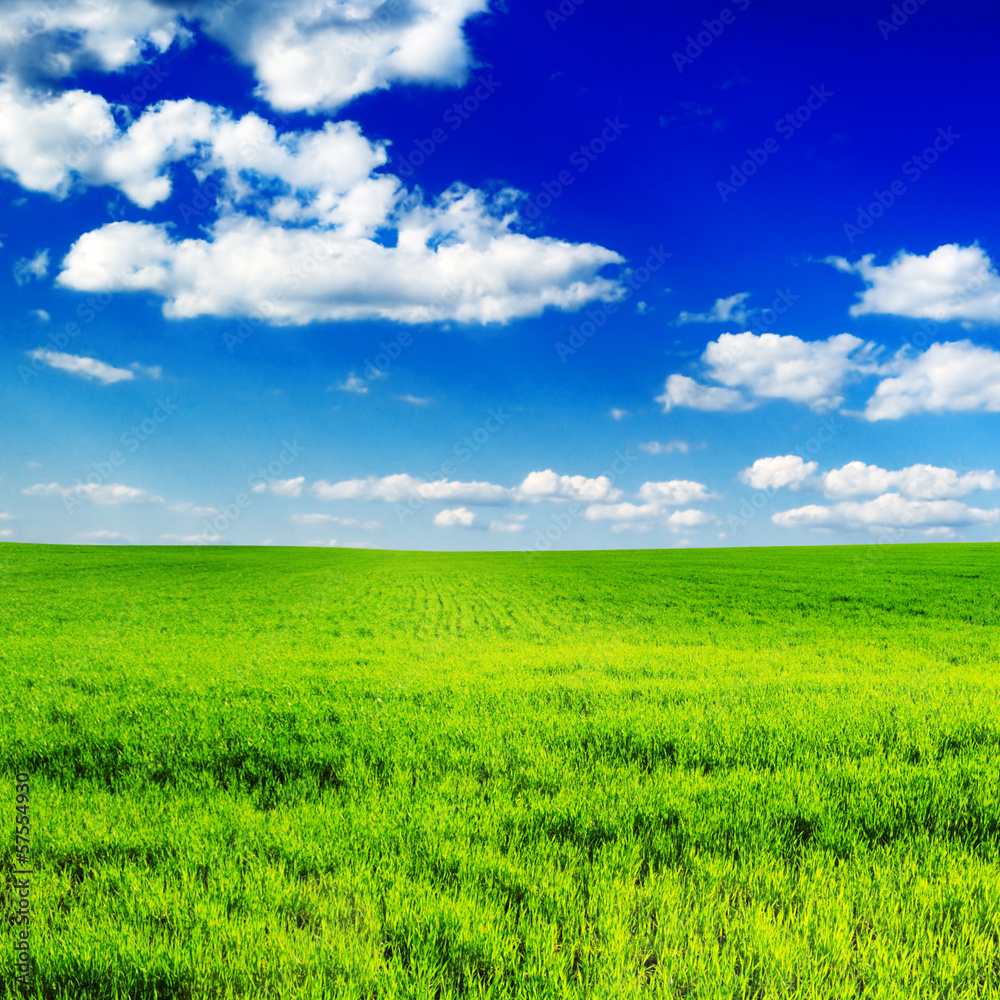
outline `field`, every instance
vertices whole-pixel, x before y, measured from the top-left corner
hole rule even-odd
[[[899,997],[1000,998],[1000,545],[944,545],[515,554],[435,554],[313,549],[49,547],[0,544],[0,793],[7,818],[1,845],[0,996],[14,996],[15,774],[30,774],[32,987],[27,995],[49,998],[359,998]]]

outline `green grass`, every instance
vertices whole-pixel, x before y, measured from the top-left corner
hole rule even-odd
[[[960,545],[523,554],[435,554],[292,549],[48,547],[0,544],[0,769],[7,830],[2,842],[0,996],[13,996],[14,773],[29,771],[35,876],[32,885],[33,996],[51,998],[356,998],[901,997],[1000,998],[1000,546]]]

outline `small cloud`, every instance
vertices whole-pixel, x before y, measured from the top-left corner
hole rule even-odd
[[[108,530],[99,530],[97,531],[88,532],[78,535],[82,539],[97,544],[129,543],[132,540],[120,533]]]
[[[426,397],[419,397],[409,394],[406,394],[395,397],[398,399],[416,406],[421,407],[429,405],[433,403],[433,399]]]
[[[145,490],[116,483],[100,484],[89,484],[79,483],[73,486],[67,486],[55,482],[47,484],[36,484],[21,491],[26,496],[60,496],[77,501],[87,501],[101,505],[146,504],[160,504],[164,502],[162,497],[151,494]]]
[[[719,298],[709,311],[701,313],[681,312],[676,322],[680,324],[695,323],[732,322],[739,324],[745,323],[749,315],[743,304],[751,293],[742,291],[726,298]]]
[[[14,278],[18,285],[23,285],[32,280],[46,277],[49,265],[49,249],[38,250],[33,258],[19,258],[13,266]]]
[[[200,506],[187,502],[184,502],[171,505],[170,510],[180,513],[195,517],[209,517],[217,515],[221,513],[219,509],[207,506]]]
[[[335,388],[341,391],[357,394],[367,394],[369,390],[369,384],[367,380],[356,375],[352,371],[345,380],[336,384]]]
[[[343,527],[354,527],[369,530],[377,529],[382,526],[380,522],[369,520],[364,521],[353,518],[346,518],[328,514],[316,513],[314,514],[299,514],[290,516],[289,521],[295,524],[309,526],[324,524],[337,525]]]
[[[29,315],[33,316],[41,322],[48,323],[51,318],[49,313],[43,309],[34,309],[29,311]]]
[[[636,305],[636,312],[641,315],[646,313],[648,309],[647,303],[644,301],[639,301]]]
[[[652,455],[672,454],[676,452],[687,454],[690,450],[690,443],[680,440],[671,440],[666,442],[660,442],[654,441],[642,443],[637,446],[640,450]]]
[[[629,416],[630,412],[624,409],[614,408],[609,413],[614,420],[619,421]]]
[[[433,519],[434,525],[444,527],[473,527],[475,520],[475,514],[464,507],[441,510]]]
[[[141,376],[156,380],[160,379],[162,375],[162,366],[144,366],[136,362],[132,362],[129,367]]]
[[[29,352],[28,356],[49,366],[81,377],[94,380],[106,385],[134,379],[134,373],[127,369],[116,368],[98,360],[40,348]]]
[[[13,537],[14,533],[12,529],[0,529],[0,537],[4,538],[8,538]]]
[[[8,513],[0,513],[0,521],[4,521],[11,520],[15,519],[14,516]]]

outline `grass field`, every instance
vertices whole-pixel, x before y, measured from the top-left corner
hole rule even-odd
[[[14,996],[15,773],[30,774],[32,996],[62,998],[842,997],[1000,997],[1000,545],[947,545],[513,554],[432,554],[300,549],[52,547],[0,544],[0,791],[8,819],[2,844],[0,996]]]

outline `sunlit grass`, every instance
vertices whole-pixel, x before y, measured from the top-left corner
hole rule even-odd
[[[11,815],[16,771],[32,773],[34,995],[54,998],[169,997],[1000,997],[1000,548],[984,545],[480,555],[230,548],[83,548],[0,545],[0,754]],[[4,911],[12,907],[13,836],[3,839]],[[12,939],[5,918],[0,996],[11,995]]]

